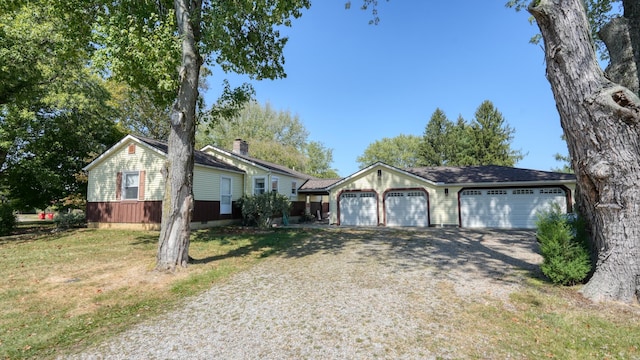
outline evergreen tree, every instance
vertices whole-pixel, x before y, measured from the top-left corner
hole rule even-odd
[[[451,137],[453,129],[453,124],[447,118],[445,114],[441,109],[437,108],[432,115],[425,129],[420,146],[420,164],[426,166],[440,166],[450,164],[453,155],[452,150],[456,147],[453,143],[456,139]]]
[[[492,102],[486,100],[476,110],[475,117],[470,126],[469,138],[470,142],[470,155],[473,159],[474,163],[468,165],[491,165],[514,166],[517,162],[523,158],[521,151],[511,149],[511,144],[515,130],[508,125],[500,112],[494,106]]]

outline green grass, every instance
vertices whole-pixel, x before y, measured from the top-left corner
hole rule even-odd
[[[193,233],[189,253],[196,261],[187,268],[170,275],[153,272],[158,232],[83,229],[55,234],[32,234],[27,236],[0,238],[0,276],[3,280],[0,284],[0,359],[49,358],[81,349],[115,334],[142,320],[171,309],[183,298],[200,293],[216,282],[253,265],[265,257],[275,253],[308,236],[307,232],[292,230],[272,230],[260,232],[229,227]]]
[[[189,253],[195,260],[188,268],[172,274],[153,273],[158,232],[83,229],[54,234],[38,234],[21,237],[0,238],[0,359],[50,358],[81,350],[118,333],[141,321],[171,310],[185,298],[202,292],[233,274],[253,266],[264,258],[282,251],[295,252],[310,239],[320,249],[331,242],[342,242],[372,237],[371,231],[339,230],[299,230],[281,229],[259,230],[230,227],[193,232]],[[439,349],[451,349],[454,358],[640,359],[640,311],[637,306],[589,303],[577,293],[578,288],[557,287],[532,278],[518,291],[512,294],[507,305],[501,301],[489,298],[472,301],[460,298],[449,283],[443,281],[438,289],[441,296],[449,300],[434,315],[424,316],[429,329],[437,329],[437,336],[416,334],[416,340],[437,354]],[[405,232],[385,233],[385,236],[405,236]]]
[[[640,312],[637,307],[615,304],[593,304],[580,297],[576,288],[564,288],[546,284],[537,284],[510,295],[510,309],[499,301],[480,303],[469,303],[458,300],[451,303],[460,305],[463,309],[447,322],[459,325],[451,335],[447,345],[458,344],[452,347],[461,349],[461,358],[487,358],[488,353],[490,358],[559,359],[640,359]]]

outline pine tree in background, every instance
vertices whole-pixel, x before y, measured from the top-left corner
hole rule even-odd
[[[470,126],[469,138],[470,142],[470,155],[474,162],[468,165],[490,165],[513,166],[524,157],[521,151],[511,149],[511,144],[515,130],[508,125],[503,116],[495,107],[491,101],[486,100],[480,105],[476,111],[474,119]]]
[[[450,164],[453,156],[453,149],[455,149],[455,139],[452,137],[454,124],[448,120],[444,112],[438,107],[432,115],[426,126],[420,145],[420,164],[426,166],[441,166]]]

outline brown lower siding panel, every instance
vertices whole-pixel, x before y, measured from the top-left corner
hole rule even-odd
[[[162,201],[122,201],[118,202],[87,202],[87,222],[93,223],[160,223],[162,214]],[[192,222],[202,222],[222,220],[236,220],[242,218],[240,209],[234,201],[232,208],[232,214],[220,214],[220,201],[195,201]],[[292,202],[290,216],[299,216],[305,213],[305,202],[301,201],[299,202]],[[311,214],[315,215],[319,209],[323,213],[328,212],[328,203],[311,202]]]
[[[87,202],[87,221],[98,223],[161,223],[162,201],[124,201],[120,202]]]
[[[200,222],[222,220],[240,219],[242,218],[240,209],[234,201],[232,204],[232,214],[220,214],[220,201],[195,201],[192,222]]]
[[[162,201],[125,201],[121,202],[91,202],[87,203],[87,221],[91,223],[160,223],[162,215]],[[241,219],[241,213],[239,208],[232,206],[233,214],[220,214],[220,205],[219,201],[195,201],[192,222],[200,222],[220,220],[224,220]]]

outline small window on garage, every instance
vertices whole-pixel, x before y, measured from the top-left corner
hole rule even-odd
[[[375,194],[371,192],[364,192],[360,194],[361,199],[362,198],[375,197]]]
[[[544,189],[540,189],[540,194],[564,194],[564,192],[562,189],[556,188],[546,188]]]
[[[424,193],[419,191],[412,191],[414,192],[410,192],[406,193],[406,196],[411,197],[423,197],[424,195]]]
[[[397,192],[391,192],[387,194],[387,197],[404,197],[405,195],[405,193]]]
[[[488,190],[487,193],[487,195],[506,195],[507,193],[507,191],[505,190]]]
[[[291,195],[297,195],[297,183],[294,181],[292,181],[291,186]]]
[[[530,195],[534,194],[534,193],[533,189],[516,189],[514,190],[513,191],[513,195]]]
[[[479,190],[467,190],[463,191],[462,195],[469,196],[478,196],[482,195],[482,192]]]
[[[341,195],[342,197],[347,198],[357,198],[358,196],[358,194],[354,193],[345,193]]]

